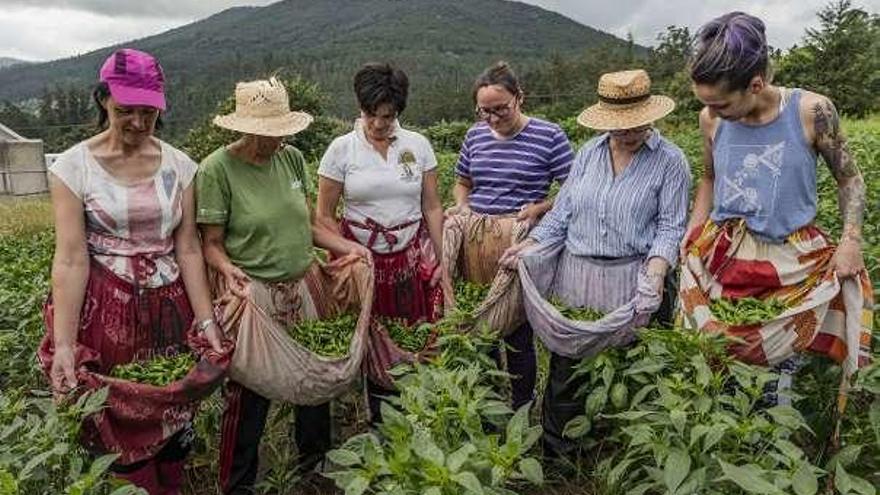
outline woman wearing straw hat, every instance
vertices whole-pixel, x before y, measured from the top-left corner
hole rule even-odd
[[[202,331],[217,352],[221,351],[222,333],[212,318],[212,305],[196,228],[193,183],[197,166],[188,156],[153,136],[165,107],[165,78],[159,62],[152,55],[132,49],[119,49],[104,61],[94,95],[102,132],[66,150],[49,169],[50,189],[55,216],[56,244],[52,273],[52,294],[46,309],[47,333],[39,354],[58,395],[92,384],[90,372],[106,375],[116,365],[185,351],[187,331],[192,325]],[[106,413],[84,425],[87,441],[102,452],[116,452],[123,461],[113,465],[110,471],[153,494],[179,493],[183,479],[183,467],[193,433],[188,419],[172,421],[171,417],[186,418],[185,409],[162,409],[141,396],[138,406],[128,405],[114,387]],[[118,420],[135,406],[138,421]]]
[[[501,261],[513,267],[520,253],[534,245],[563,242],[565,247],[559,262],[555,289],[570,305],[590,307],[605,312],[615,309],[634,297],[639,271],[646,271],[656,291],[662,294],[667,273],[677,260],[679,243],[684,231],[690,182],[689,167],[683,152],[659,133],[652,124],[672,111],[675,104],[670,98],[651,94],[649,76],[643,69],[603,74],[598,85],[599,102],[583,111],[578,118],[578,124],[605,132],[585,144],[577,154],[572,170],[553,207],[524,241],[507,250]],[[582,380],[571,379],[576,360],[552,353],[549,379],[544,398],[543,419],[545,452],[553,456],[573,451],[576,445],[562,436],[566,422],[583,412],[583,401],[574,395],[583,384]],[[668,297],[672,291],[666,291],[664,306],[672,307]]]
[[[352,254],[368,257],[369,253],[363,247],[313,223],[309,204],[304,158],[298,149],[281,144],[283,137],[302,132],[313,120],[307,113],[291,111],[287,92],[282,82],[273,79],[238,83],[235,91],[236,107],[234,113],[215,117],[215,125],[242,133],[238,140],[215,151],[202,162],[197,178],[198,220],[202,232],[205,260],[223,279],[225,286],[237,295],[244,297],[250,279],[266,282],[298,281],[312,262],[312,244],[329,250],[338,256]],[[226,405],[222,426],[220,476],[223,491],[228,494],[251,493],[258,469],[258,450],[269,407],[269,400],[230,380],[225,390]],[[307,467],[318,462],[330,445],[330,413],[328,404],[311,407],[297,406],[295,435],[301,462]]]
[[[401,128],[397,118],[406,108],[409,85],[405,72],[386,64],[375,63],[365,65],[355,75],[354,88],[361,114],[353,131],[334,140],[320,161],[317,216],[328,228],[341,229],[342,234],[368,248],[373,254],[375,281],[374,315],[407,319],[412,324],[421,321],[433,321],[438,317],[442,298],[440,261],[443,214],[437,186],[437,162],[430,143],[423,135]],[[367,387],[372,421],[379,420],[379,397],[392,392],[367,379]],[[345,208],[342,221],[337,224],[336,211],[339,200],[344,197]]]
[[[524,93],[517,77],[507,63],[499,62],[484,71],[475,81],[473,95],[478,122],[470,128],[462,145],[455,171],[456,181],[453,191],[456,204],[446,212],[451,215],[479,215],[501,222],[525,221],[532,227],[553,205],[548,196],[552,182],[564,183],[575,155],[566,135],[558,125],[525,115],[522,110]],[[526,322],[504,338],[507,368],[511,376],[512,407],[516,410],[533,399],[537,372],[535,348],[532,327]],[[504,243],[491,251],[485,247],[479,249],[480,260],[467,260],[468,252],[464,252],[468,280],[480,283],[491,283],[497,269],[497,258],[511,243],[509,236]],[[496,350],[494,358],[500,361],[500,350]]]

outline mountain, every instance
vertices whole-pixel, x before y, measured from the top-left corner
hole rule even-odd
[[[297,74],[315,82],[330,95],[326,110],[341,117],[351,117],[357,112],[350,80],[360,65],[368,61],[389,60],[406,70],[411,80],[411,99],[406,115],[409,121],[422,122],[465,116],[472,107],[470,92],[472,81],[485,66],[501,58],[509,61],[522,73],[552,56],[572,56],[588,50],[623,46],[627,43],[609,34],[585,26],[563,16],[532,5],[502,0],[286,0],[263,7],[238,7],[163,33],[67,59],[0,70],[0,100],[16,101],[40,95],[46,85],[92,87],[101,62],[117,47],[126,46],[148,51],[159,57],[168,77],[170,107],[166,122],[179,131],[213,111],[218,100],[232,93],[235,81],[262,77],[278,71],[282,76]]]
[[[24,64],[29,62],[19,59],[8,57],[0,57],[0,69],[6,68],[18,64]]]

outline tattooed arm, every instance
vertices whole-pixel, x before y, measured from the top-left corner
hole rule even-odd
[[[835,257],[835,265],[839,276],[846,277],[854,275],[864,267],[861,249],[861,235],[865,206],[865,185],[861,174],[853,158],[840,125],[840,118],[833,103],[826,97],[809,93],[805,99],[809,109],[809,117],[806,121],[813,125],[806,128],[811,131],[814,147],[823,158],[838,184],[838,201],[843,223],[842,235]]]

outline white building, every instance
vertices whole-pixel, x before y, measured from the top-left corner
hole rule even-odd
[[[0,123],[0,195],[23,195],[44,193],[49,189],[46,174],[46,159],[43,153],[43,142],[22,137],[11,129]]]

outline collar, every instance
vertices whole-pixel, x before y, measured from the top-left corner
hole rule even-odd
[[[355,137],[363,144],[372,147],[372,143],[370,143],[365,134],[363,119],[361,118],[356,118],[354,125]],[[398,120],[396,118],[392,125],[393,129],[391,136],[389,140],[391,144],[393,144],[398,141],[401,128]]]
[[[652,130],[651,134],[644,144],[652,151],[656,151],[659,146],[660,146],[662,137],[660,131],[655,126]],[[610,137],[610,132],[606,132],[599,137],[597,142],[597,146],[602,146],[609,145]]]

